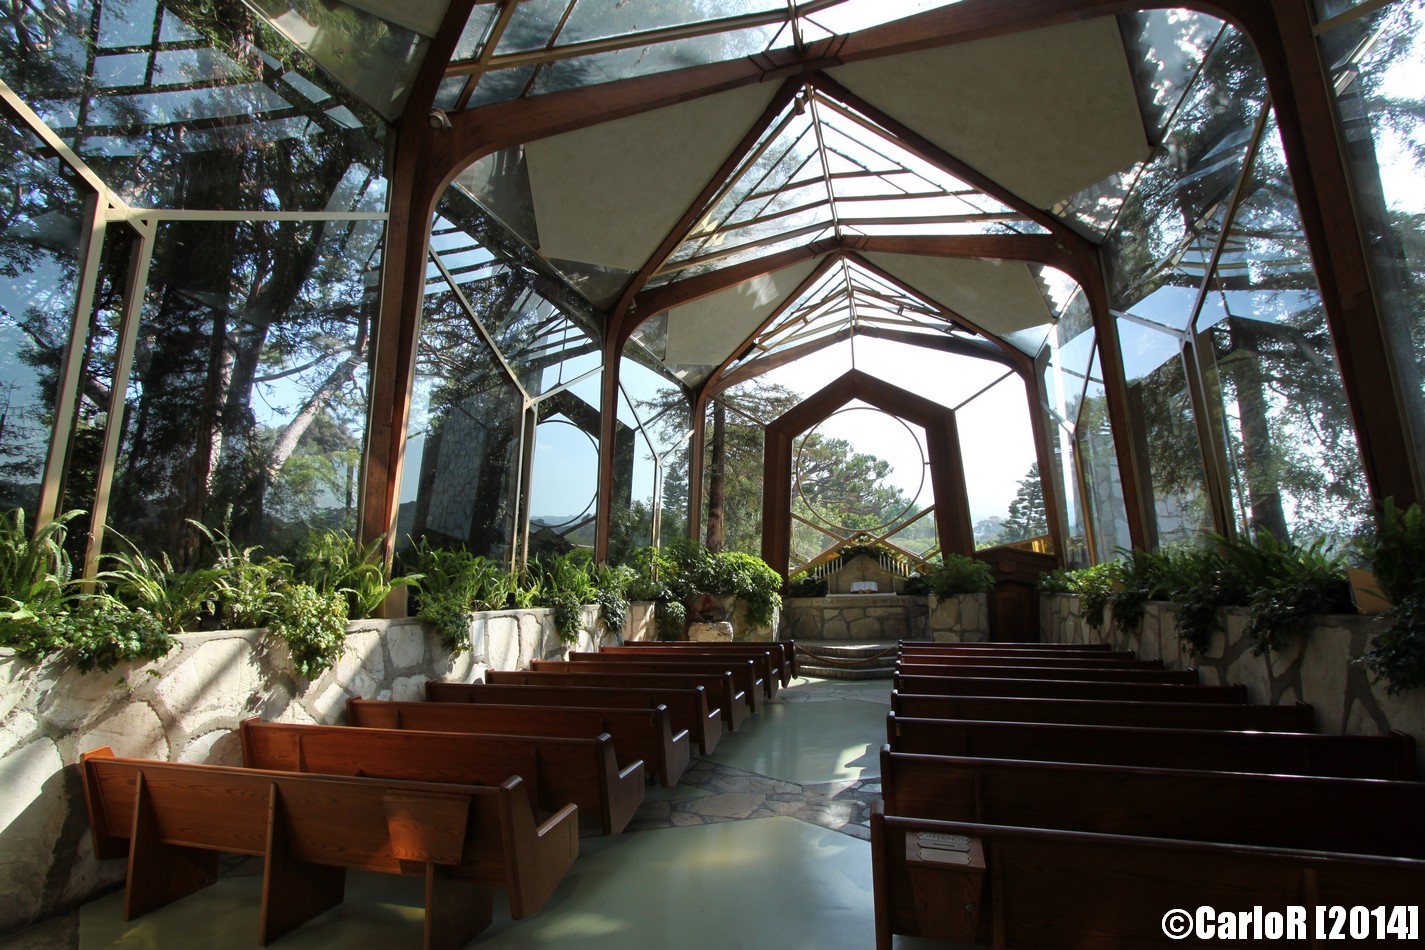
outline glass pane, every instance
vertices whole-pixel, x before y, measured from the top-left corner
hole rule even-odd
[[[1176,338],[1125,320],[1118,320],[1118,332],[1124,360],[1130,412],[1135,431],[1144,439],[1141,449],[1147,468],[1160,546],[1193,543],[1213,529],[1207,495],[1202,452],[1181,355],[1181,342]]]
[[[518,491],[518,471],[523,409],[523,397],[478,334],[471,330],[471,320],[442,279],[427,285],[400,498],[398,537],[403,544],[424,539],[435,545],[465,547],[477,554],[505,561],[512,561]]]
[[[564,552],[576,546],[592,547],[597,504],[599,439],[597,405],[591,405],[569,391],[541,403],[531,473],[529,558]]]
[[[30,22],[29,43],[15,44],[10,33],[0,36],[0,75],[125,201],[142,207],[298,211],[385,210],[383,122],[245,5],[172,2],[161,7],[152,0],[79,0],[65,8],[55,5]],[[326,25],[376,19],[343,6],[332,10],[314,0],[301,0],[305,12],[325,24],[308,38],[330,40]],[[353,68],[373,72],[388,86],[399,76],[381,57],[352,56]],[[283,21],[295,31],[310,25],[280,0],[267,1],[297,18]],[[330,51],[371,51],[349,36]]]
[[[1370,505],[1359,452],[1299,218],[1274,123],[1267,128],[1251,178],[1249,193],[1228,234],[1229,255],[1225,255],[1212,284],[1223,319],[1212,328],[1239,514],[1246,525],[1307,542],[1319,537],[1342,541],[1367,520]]]
[[[1113,308],[1126,311],[1164,284],[1182,287],[1201,286],[1202,266],[1219,230],[1223,207],[1231,198],[1240,177],[1244,158],[1266,93],[1265,79],[1254,49],[1236,30],[1225,30],[1182,105],[1164,143],[1142,173],[1125,204],[1107,246]],[[1172,326],[1184,327],[1191,315],[1174,313]]]
[[[977,548],[1047,535],[1046,519],[1025,389],[1021,378],[1012,374],[955,412],[964,467],[964,481],[969,498],[971,523]]]
[[[1425,195],[1419,185],[1425,165],[1420,143],[1425,139],[1425,88],[1418,79],[1425,68],[1425,2],[1397,2],[1321,36],[1323,54],[1331,66],[1346,154],[1351,164],[1356,206],[1360,212],[1374,266],[1374,287],[1394,354],[1399,391],[1413,430],[1417,455],[1425,445],[1425,307],[1420,306],[1425,259],[1420,223],[1425,217]],[[1349,5],[1342,0],[1322,4],[1333,14]]]
[[[9,158],[0,169],[0,265],[0,400],[0,510],[22,509],[33,524],[53,419],[56,382],[73,319],[82,229],[87,228],[82,198],[54,159],[47,157],[32,137],[0,121],[0,147]]]
[[[1092,523],[1098,559],[1104,561],[1113,559],[1116,551],[1132,548],[1113,433],[1109,424],[1101,370],[1096,354],[1075,433],[1075,443],[1086,491],[1085,506]]]
[[[383,228],[379,222],[175,222],[161,228],[140,327],[110,517],[116,527],[148,551],[184,552],[185,517],[220,525],[230,509],[234,540],[263,545],[266,553],[292,553],[313,528],[355,528],[357,476],[366,420],[369,347],[375,306],[374,274]]]

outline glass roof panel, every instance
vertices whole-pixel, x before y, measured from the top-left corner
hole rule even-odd
[[[4,45],[0,76],[126,203],[155,208],[306,211],[382,211],[385,203],[383,123],[260,16],[240,4],[207,5],[149,0],[73,0],[40,17],[26,18],[26,43]],[[353,171],[368,184],[354,193],[343,187]]]
[[[1119,22],[1148,136],[1153,143],[1161,142],[1223,28],[1223,23],[1215,18],[1182,9],[1167,9],[1119,15]],[[1114,173],[1050,209],[1066,221],[1092,234],[1103,235],[1112,227],[1125,200],[1143,171],[1144,162]]]
[[[389,120],[398,119],[429,41],[414,30],[351,5],[324,0],[247,0],[275,27],[306,52],[344,86]]]

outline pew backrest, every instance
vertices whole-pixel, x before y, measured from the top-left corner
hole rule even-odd
[[[587,677],[576,683],[563,683],[547,676],[542,679],[519,673],[503,674],[498,671],[486,671],[484,684],[427,684],[427,699],[449,702],[481,702],[560,705],[565,706],[608,706],[642,708],[666,705],[675,729],[687,729],[703,754],[710,754],[716,747],[723,733],[723,712],[716,698],[711,698],[701,685],[679,686],[644,680],[638,687],[597,681]]]
[[[572,801],[584,814],[598,817],[605,835],[621,832],[644,799],[643,763],[640,759],[621,769],[617,763],[612,738],[605,732],[594,738],[524,735],[498,735],[266,722],[256,718],[242,721],[240,730],[245,765],[250,768],[462,784],[496,785],[515,774],[527,782],[534,805],[553,813]]]
[[[666,705],[647,708],[585,707],[495,704],[429,701],[423,702],[384,701],[353,698],[347,703],[347,721],[354,726],[484,734],[560,736],[592,739],[605,732],[612,736],[621,768],[641,758],[666,787],[676,783],[690,761],[690,737],[686,728],[675,731]]]
[[[892,690],[891,710],[904,717],[1136,726],[1179,728],[1311,732],[1315,731],[1314,710],[1310,704],[1300,703],[1277,705],[1229,703],[1204,703],[998,697],[944,696],[902,693]]]
[[[881,776],[886,813],[900,816],[1142,836],[1425,859],[1425,784],[1417,782],[1134,767],[897,753],[884,746],[881,753]]]
[[[1383,736],[1332,735],[984,721],[906,718],[892,712],[887,717],[887,737],[893,751],[975,757],[1094,763],[1133,766],[1259,772],[1363,778],[1414,780],[1417,775],[1413,738],[1399,731]]]
[[[1031,679],[1017,679],[970,676],[918,676],[898,673],[893,676],[893,687],[900,692],[933,695],[985,696],[1096,699],[1135,701],[1231,703],[1247,703],[1247,688],[1241,684],[1217,685],[1196,685]]]

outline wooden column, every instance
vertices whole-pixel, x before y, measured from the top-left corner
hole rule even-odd
[[[1042,374],[1048,357],[1045,350],[1045,360],[1035,361],[1025,379],[1025,386],[1045,508],[1048,531],[1054,546],[1056,565],[1064,567],[1067,548],[1066,509],[1059,492],[1052,443],[1049,438],[1052,430],[1047,417],[1047,397]]]

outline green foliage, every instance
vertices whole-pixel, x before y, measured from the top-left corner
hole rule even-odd
[[[1404,691],[1425,687],[1425,570],[1425,514],[1419,504],[1413,504],[1403,512],[1397,509],[1392,499],[1387,499],[1375,522],[1373,533],[1361,544],[1382,591],[1393,603],[1381,616],[1383,628],[1362,660],[1374,676],[1386,680],[1388,693],[1394,695]]]
[[[911,596],[928,596],[932,590],[929,576],[915,573],[907,577],[902,588],[903,594]]]
[[[111,567],[95,576],[116,597],[132,609],[146,611],[157,619],[169,633],[174,635],[196,628],[201,616],[217,617],[221,572],[212,566],[181,570],[176,568],[166,552],[155,558],[146,555],[130,540],[111,528],[108,533],[120,541],[128,550],[104,555]]]
[[[1113,609],[1113,623],[1120,633],[1127,635],[1139,629],[1149,600],[1165,599],[1167,591],[1164,555],[1141,551],[1127,552],[1122,560],[1109,564],[1113,590],[1108,599]]]
[[[80,513],[68,512],[41,528],[31,540],[22,508],[7,514],[0,513],[0,645],[11,647],[28,659],[36,659],[51,651],[53,635],[48,629],[54,618],[64,613],[77,595],[71,583],[72,567],[64,544],[67,532],[66,524]]]
[[[1038,590],[1044,593],[1050,593],[1069,594],[1074,592],[1074,572],[1066,569],[1056,569],[1041,573],[1038,583]]]
[[[1158,599],[1174,601],[1178,635],[1191,654],[1207,650],[1219,607],[1244,606],[1250,609],[1247,632],[1256,655],[1279,649],[1306,631],[1311,616],[1350,610],[1339,553],[1329,553],[1323,540],[1304,547],[1260,531],[1253,539],[1228,540],[1217,536],[1198,549],[1172,548],[1156,553],[1134,552],[1121,562],[1102,564],[1055,578],[1053,584],[1067,584],[1079,597],[1083,618],[1096,629],[1102,628],[1105,608],[1112,604],[1115,625],[1123,634],[1135,630],[1141,622],[1146,601]]]
[[[595,564],[590,568],[596,592],[596,600],[600,608],[600,616],[606,628],[615,635],[621,635],[625,627],[629,605],[628,591],[636,577],[635,571],[628,567]]]
[[[324,592],[307,583],[297,582],[284,587],[277,599],[277,607],[270,623],[270,629],[287,644],[295,670],[306,679],[315,679],[332,666],[344,651],[348,617],[348,604],[344,594],[337,591]]]
[[[534,600],[535,605],[552,609],[556,630],[565,644],[574,642],[582,628],[582,605],[598,602],[599,592],[587,556],[581,552],[572,552],[565,555],[531,561],[527,570],[529,580],[537,589]]]
[[[684,604],[677,600],[663,600],[657,602],[655,608],[657,629],[660,640],[672,641],[681,639],[686,631],[686,609]]]
[[[757,557],[737,551],[711,552],[696,542],[681,539],[665,547],[665,555],[676,567],[667,583],[672,594],[679,599],[685,599],[699,593],[737,597],[745,602],[748,622],[755,626],[770,626],[776,609],[782,604],[779,592],[782,585],[782,576]]]
[[[172,636],[155,617],[142,611],[131,610],[113,597],[102,594],[79,596],[70,612],[54,617],[56,639],[61,642],[81,672],[96,670],[107,672],[120,662],[157,659],[166,655],[175,644]]]
[[[959,554],[946,554],[942,565],[928,575],[930,589],[938,597],[945,598],[966,594],[987,593],[994,589],[994,581],[990,567],[986,562]]]
[[[823,597],[827,595],[829,587],[825,578],[813,576],[805,570],[795,574],[788,580],[787,589],[788,597]]]
[[[513,576],[500,564],[475,555],[465,548],[446,549],[432,547],[427,540],[421,539],[409,559],[415,571],[412,582],[417,604],[415,615],[433,626],[448,650],[457,654],[470,650],[469,631],[469,616],[472,611],[504,608],[517,585]]]
[[[415,583],[416,579],[412,574],[392,578],[385,566],[382,550],[384,536],[376,538],[362,547],[347,531],[329,529],[309,535],[293,570],[296,579],[324,593],[341,592],[347,601],[350,620],[371,617],[382,605],[393,589]]]
[[[1073,591],[1079,598],[1082,618],[1095,630],[1100,630],[1104,622],[1104,614],[1114,592],[1114,574],[1112,565],[1104,563],[1073,572]]]
[[[636,550],[630,555],[625,566],[633,573],[626,591],[628,599],[636,601],[663,601],[675,597],[669,582],[677,577],[678,567],[674,558],[655,547],[647,546]]]

